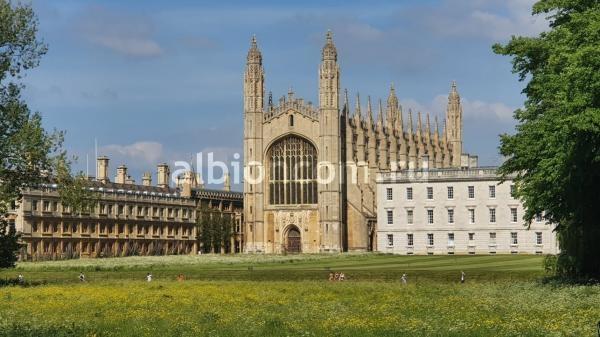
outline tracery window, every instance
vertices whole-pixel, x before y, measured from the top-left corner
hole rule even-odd
[[[295,136],[289,136],[279,140],[271,146],[268,156],[269,160],[269,202],[273,205],[296,204],[317,204],[317,153],[315,147],[305,139]]]

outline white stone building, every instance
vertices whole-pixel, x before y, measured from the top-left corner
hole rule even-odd
[[[429,255],[448,254],[554,254],[558,251],[556,237],[552,226],[546,224],[542,216],[537,216],[528,230],[522,218],[524,213],[523,205],[511,195],[515,185],[509,180],[501,184],[496,168],[472,167],[462,168],[408,170],[404,171],[379,173],[377,179],[378,220],[377,239],[377,250],[384,253]]]

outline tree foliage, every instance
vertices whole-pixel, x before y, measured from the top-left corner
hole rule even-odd
[[[233,235],[234,217],[230,214],[210,210],[206,208],[202,208],[198,213],[197,222],[197,239],[200,244],[200,248],[203,253],[224,253],[231,252],[235,248],[231,246],[230,240]]]
[[[493,48],[496,53],[512,56],[513,71],[519,75],[519,80],[527,82],[523,92],[527,98],[523,108],[516,111],[514,115],[518,122],[515,135],[501,135],[500,153],[508,158],[500,168],[502,175],[516,174],[517,196],[523,201],[526,211],[524,218],[529,224],[536,214],[543,213],[546,220],[555,225],[561,251],[558,261],[557,271],[565,276],[576,277],[600,277],[600,223],[598,219],[598,208],[600,204],[600,106],[600,3],[596,0],[542,0],[533,5],[533,14],[546,15],[549,20],[550,29],[536,37],[514,37],[505,45],[496,44]]]
[[[14,4],[6,0],[0,0],[0,206],[0,225],[0,268],[14,266],[16,259],[15,251],[19,248],[18,241],[19,237],[13,225],[8,222],[6,205],[19,200],[23,189],[38,186],[45,183],[60,183],[62,202],[76,208],[87,202],[81,196],[87,192],[83,187],[84,181],[81,176],[71,177],[70,172],[70,164],[62,147],[64,133],[58,131],[48,132],[43,128],[41,114],[32,112],[21,97],[21,91],[24,87],[20,81],[25,71],[37,66],[41,58],[47,51],[46,45],[37,38],[38,22],[30,5]]]

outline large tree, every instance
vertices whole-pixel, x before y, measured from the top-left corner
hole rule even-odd
[[[499,54],[512,56],[513,70],[526,85],[523,92],[527,97],[523,108],[516,111],[514,116],[518,122],[515,134],[501,136],[500,153],[508,158],[500,169],[503,174],[516,174],[516,194],[523,202],[526,209],[524,220],[530,224],[536,214],[542,213],[549,223],[555,225],[561,251],[558,261],[558,271],[565,276],[580,278],[600,277],[600,38],[600,2],[596,0],[541,0],[533,6],[533,15],[546,15],[550,25],[548,30],[535,37],[514,37],[505,45],[494,44],[493,50]]]
[[[19,249],[18,236],[13,224],[9,223],[7,215],[8,206],[20,199],[22,189],[30,187],[36,187],[43,183],[58,183],[62,201],[77,210],[94,201],[83,189],[84,180],[81,175],[73,177],[70,173],[70,165],[62,148],[63,132],[48,132],[43,128],[40,114],[31,112],[21,96],[21,91],[24,87],[21,80],[26,71],[37,66],[41,58],[47,51],[46,45],[37,38],[38,24],[35,14],[29,5],[18,4],[14,5],[8,0],[0,0],[0,268],[13,267],[17,257],[15,251]]]

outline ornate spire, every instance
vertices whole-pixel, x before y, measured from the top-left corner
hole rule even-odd
[[[430,142],[430,138],[431,132],[430,122],[429,113],[427,113],[426,116],[426,138],[428,143]]]
[[[355,114],[361,115],[360,98],[360,96],[358,92],[357,92],[356,96],[355,109]]]
[[[251,41],[250,48],[247,55],[247,64],[262,64],[262,56],[257,44],[256,36],[254,35],[253,34]]]
[[[448,97],[448,103],[446,113],[446,135],[449,149],[451,149],[452,163],[452,167],[459,167],[461,166],[462,142],[462,113],[463,113],[460,101],[460,97],[457,89],[456,82],[452,82],[450,93]]]
[[[450,96],[451,98],[455,98],[459,97],[459,95],[457,91],[457,88],[456,81],[452,81],[451,88]]]
[[[325,45],[322,50],[322,61],[329,60],[337,61],[337,53],[336,48],[333,41],[333,35],[331,31],[332,30],[328,30],[326,34],[326,41]]]
[[[412,140],[413,130],[413,125],[412,110],[409,108],[409,140]]]
[[[377,125],[378,127],[383,128],[383,113],[381,99],[379,99],[378,102],[378,110]]]
[[[345,112],[346,116],[350,116],[350,111],[348,95],[348,90],[346,89],[344,89],[344,114]]]
[[[398,100],[395,93],[394,85],[395,84],[391,83],[389,95],[387,101],[387,119],[388,117],[390,123],[393,123],[396,116],[395,116],[397,112],[398,106]]]
[[[369,126],[372,126],[373,124],[373,117],[371,101],[370,96],[368,96],[367,108],[368,120]]]
[[[230,177],[229,172],[226,172],[224,178],[224,191],[230,191],[231,189]]]
[[[434,142],[437,148],[439,145],[439,127],[438,120],[437,116],[435,116],[434,121],[435,125]]]
[[[419,138],[419,140],[421,140],[422,126],[421,116],[421,112],[419,110],[418,115],[417,128],[416,133]]]

